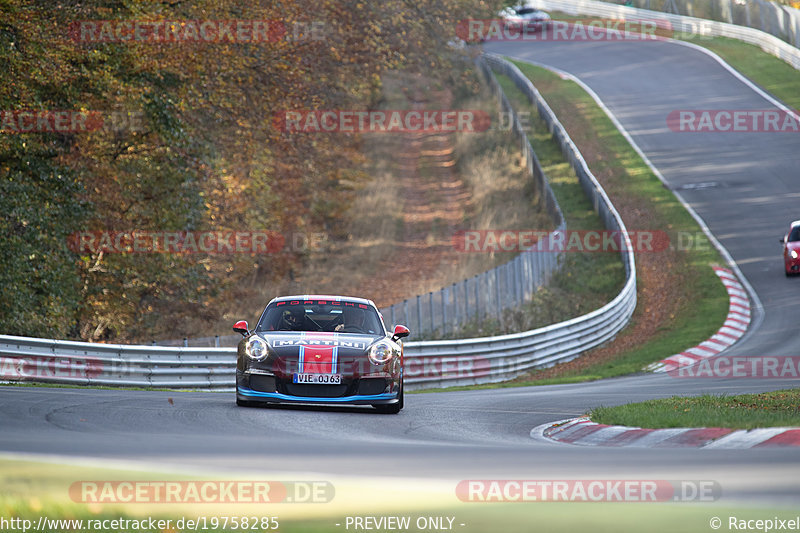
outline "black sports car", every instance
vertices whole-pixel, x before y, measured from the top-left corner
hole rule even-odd
[[[401,339],[409,335],[409,330],[403,325],[395,326],[393,334],[387,332],[381,315],[371,300],[350,297],[301,295],[276,298],[269,302],[254,329],[250,331],[246,321],[238,321],[232,329],[244,335],[238,346],[236,405],[247,406],[278,402],[297,403],[371,405],[381,412],[395,414],[403,408],[403,348]]]

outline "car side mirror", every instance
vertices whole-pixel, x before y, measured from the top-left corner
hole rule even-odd
[[[395,325],[394,332],[392,338],[393,341],[406,337],[410,335],[410,330],[406,326],[400,325]]]
[[[247,336],[249,333],[248,325],[247,321],[242,320],[235,323],[233,327],[234,331],[241,334],[243,336]]]
[[[785,242],[785,238],[780,238],[779,241],[779,243],[783,244]]]

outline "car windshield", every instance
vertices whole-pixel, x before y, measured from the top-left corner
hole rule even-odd
[[[789,234],[788,241],[791,242],[795,242],[800,241],[800,225],[793,228],[792,228]]]
[[[517,14],[520,15],[524,15],[533,14],[537,12],[537,10],[532,8],[520,8],[522,9],[517,9]]]
[[[318,302],[285,301],[274,303],[268,306],[257,326],[256,332],[281,331],[329,332],[371,334],[385,334],[378,314],[371,306],[355,302]]]

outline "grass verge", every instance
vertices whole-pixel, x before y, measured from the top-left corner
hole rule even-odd
[[[573,82],[564,80],[548,70],[517,61],[517,65],[537,87],[561,121],[625,220],[629,230],[664,230],[673,244],[665,253],[637,253],[638,297],[639,303],[631,324],[612,344],[589,353],[574,362],[556,368],[532,372],[510,382],[464,388],[484,388],[579,382],[639,372],[647,364],[681,351],[709,338],[724,321],[728,308],[728,298],[723,286],[710,267],[724,262],[696,223],[671,191],[665,188],[589,95]],[[501,79],[501,83],[517,110],[535,115],[535,111],[522,97],[518,90]],[[587,281],[587,287],[591,292],[592,276],[583,276]],[[534,139],[541,131],[532,133]],[[684,245],[691,239],[691,246]]]
[[[201,478],[165,472],[154,472],[0,459],[0,516],[7,521],[17,519],[8,529],[22,531],[22,521],[27,520],[32,531],[42,517],[48,519],[46,530],[53,533],[70,533],[76,531],[139,531],[150,533],[191,530],[186,521],[204,516],[200,531],[276,530],[262,526],[262,518],[275,518],[280,532],[336,532],[365,528],[345,527],[347,517],[408,517],[410,525],[402,531],[456,530],[465,533],[490,531],[529,532],[533,523],[541,531],[564,532],[588,530],[599,532],[641,532],[708,531],[709,520],[720,516],[727,526],[730,516],[740,519],[776,518],[791,519],[796,513],[791,509],[753,505],[745,510],[740,506],[701,503],[583,502],[472,503],[460,501],[456,494],[456,481],[421,483],[398,478],[389,483],[383,478],[331,479],[336,494],[328,503],[242,503],[228,504],[206,503],[86,503],[81,495],[81,480],[91,480],[102,485],[103,481],[213,481],[217,476],[205,475]],[[112,519],[123,525],[125,520],[145,521],[142,526],[112,526]],[[233,477],[227,474],[226,479],[263,481],[263,476]],[[241,517],[246,517],[250,526],[244,529]],[[158,520],[171,520],[169,524],[156,525]],[[53,523],[52,520],[71,520],[71,523]],[[229,527],[213,527],[226,521]]]
[[[800,83],[800,71],[796,69],[784,61],[762,50],[757,46],[731,38],[702,36],[687,33],[668,31],[659,29],[655,33],[662,37],[693,43],[714,52],[745,77],[793,109],[800,109],[800,92],[796,91]],[[611,20],[583,15],[571,15],[561,12],[553,11],[552,15],[554,19],[568,21],[581,20],[587,23],[591,21],[609,21]]]
[[[766,53],[756,46],[733,39],[721,37],[695,37],[680,39],[701,46],[717,54],[730,65],[750,80],[794,110],[800,109],[800,93],[797,89],[800,85],[800,71],[776,57]]]
[[[591,98],[574,82],[564,80],[547,70],[521,62],[516,65],[532,80],[566,128],[626,221],[629,230],[664,229],[674,244],[691,236],[692,246],[679,249],[675,246],[663,253],[637,253],[637,272],[639,276],[639,305],[632,324],[620,337],[626,347],[586,366],[577,366],[554,376],[551,371],[536,372],[504,385],[509,386],[578,382],[638,372],[647,364],[682,350],[706,339],[716,331],[727,313],[728,302],[725,290],[710,266],[722,263],[722,259],[671,191],[666,189]],[[658,276],[674,278],[667,286],[670,301],[664,301],[653,289]],[[636,326],[655,319],[657,326],[648,330]],[[519,96],[508,96],[522,109],[532,110],[519,102]],[[503,86],[513,95],[516,89]],[[670,310],[666,313],[659,313],[665,306]]]
[[[520,308],[506,309],[500,317],[464,323],[456,333],[428,335],[425,339],[481,337],[526,331],[567,320],[592,311],[606,304],[618,294],[624,283],[624,270],[619,253],[584,253],[568,253],[560,269],[554,274],[548,285],[539,288],[530,301]],[[521,112],[530,142],[547,176],[569,228],[601,231],[605,229],[601,220],[583,191],[574,172],[547,130],[544,122],[507,77],[499,76],[498,80],[517,111]],[[511,261],[516,253],[495,253],[498,265]],[[504,227],[515,228],[517,220],[503,220]]]
[[[732,396],[708,395],[693,397],[673,397],[611,407],[600,407],[593,409],[590,415],[593,421],[603,424],[655,428],[696,427],[721,427],[746,430],[767,427],[800,426],[800,389],[788,389],[757,394],[748,394]]]

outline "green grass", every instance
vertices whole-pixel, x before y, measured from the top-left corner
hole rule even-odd
[[[721,37],[696,37],[681,39],[704,47],[716,53],[730,65],[761,88],[765,90],[791,108],[796,110],[800,108],[800,71],[776,57],[766,53],[756,46],[733,39]],[[768,106],[766,101],[764,107]]]
[[[717,54],[731,66],[750,80],[792,109],[800,109],[800,93],[797,89],[800,85],[800,71],[784,61],[770,54],[763,51],[757,46],[734,39],[723,37],[711,37],[686,34],[679,32],[672,33],[659,31],[659,35],[692,43],[703,47]],[[584,15],[570,15],[560,12],[551,12],[553,18],[559,20],[605,20],[601,18]]]
[[[561,268],[553,276],[548,285],[539,289],[528,303],[519,308],[505,310],[501,318],[495,317],[481,321],[475,320],[463,323],[458,331],[444,334],[440,331],[420,337],[414,340],[431,340],[488,336],[527,331],[570,319],[592,311],[611,301],[623,287],[625,278],[623,265],[619,253],[567,253]],[[553,190],[566,221],[568,229],[605,230],[604,225],[580,185],[574,172],[547,130],[544,122],[508,77],[498,76],[498,81],[517,112],[524,111],[526,133]],[[514,253],[498,254],[500,264],[513,259]],[[592,272],[592,276],[586,276],[585,272]]]
[[[768,427],[791,426],[800,426],[800,389],[790,389],[771,392],[731,396],[705,395],[694,397],[674,397],[612,407],[598,407],[591,411],[591,420],[603,424],[632,426],[650,428],[696,427],[720,427],[736,429],[750,429]]]
[[[711,264],[723,264],[722,259],[703,235],[699,241],[704,249],[687,253],[688,269],[683,272],[692,298],[682,303],[682,307],[669,329],[661,332],[650,341],[610,361],[561,378],[539,380],[523,378],[502,386],[535,385],[581,382],[637,372],[649,363],[678,352],[708,338],[722,322],[727,311],[727,298],[718,280],[707,267]],[[672,194],[667,191],[589,96],[576,84],[561,79],[551,71],[516,61],[517,66],[532,80],[558,116],[563,117],[577,113],[587,119],[588,127],[583,136],[596,136],[605,148],[603,157],[591,165],[593,172],[622,170],[627,176],[626,187],[644,202],[650,202],[663,220],[664,227],[675,231],[700,231],[698,227]],[[781,60],[762,51],[757,47],[733,39],[721,38],[696,37],[683,39],[708,48],[756,84],[793,109],[800,109],[800,72]],[[647,319],[638,312],[634,320]],[[569,133],[577,143],[576,130]]]
[[[714,517],[722,517],[727,531],[727,518],[734,515],[738,519],[759,519],[779,517],[784,520],[794,519],[795,515],[784,509],[725,507],[681,503],[626,503],[568,502],[552,503],[531,502],[508,504],[479,503],[452,508],[384,514],[368,510],[349,516],[364,517],[408,516],[411,526],[401,531],[418,532],[436,531],[426,526],[416,527],[416,520],[440,517],[453,518],[453,530],[465,533],[500,531],[507,533],[529,533],[535,523],[536,530],[556,533],[589,530],[598,533],[639,533],[646,531],[653,533],[697,532],[712,531],[708,522]],[[340,533],[345,530],[346,516],[336,516],[325,519],[309,520],[288,520],[278,517],[279,531],[290,533]],[[69,517],[98,520],[133,517],[125,515],[79,513],[74,511],[60,513],[51,509],[43,511],[49,518],[62,518]],[[171,519],[172,528],[181,517],[162,510],[157,516],[165,520]],[[22,515],[35,525],[41,513]],[[70,529],[51,529],[51,533],[70,533]],[[232,528],[226,529],[208,529],[203,531],[236,531]],[[256,516],[269,516],[269,511],[263,511]],[[238,512],[232,511],[229,516],[238,516]],[[356,530],[351,523],[349,531]]]
[[[539,289],[528,304],[519,309],[508,310],[503,317],[504,328],[499,327],[495,334],[517,331],[524,331],[564,321],[592,311],[606,304],[618,294],[624,283],[624,270],[620,255],[616,253],[571,253],[566,255],[560,270],[555,273],[547,286]],[[577,177],[536,111],[508,77],[498,76],[498,81],[517,112],[521,112],[529,140],[545,173],[565,219],[568,228],[586,230],[605,230],[604,225],[580,185]],[[491,333],[482,328],[478,328],[481,335]],[[475,328],[466,327],[470,331],[474,337]],[[592,272],[592,276],[586,276],[585,272]]]
[[[81,503],[70,498],[70,487],[79,480],[148,480],[169,481],[218,479],[208,475],[196,478],[165,472],[150,472],[0,459],[0,518],[30,520],[34,528],[40,517],[77,520],[134,519],[171,520],[170,527],[160,533],[174,532],[177,520],[204,516],[208,525],[214,517],[278,517],[280,531],[292,533],[356,531],[345,526],[346,516],[409,516],[412,524],[406,531],[436,531],[436,528],[417,529],[416,520],[421,517],[453,517],[453,530],[465,533],[495,531],[527,533],[533,530],[557,533],[588,530],[599,533],[701,531],[710,531],[709,522],[713,517],[720,517],[727,527],[728,516],[735,516],[740,519],[773,517],[792,518],[796,513],[793,509],[759,506],[737,507],[719,502],[651,503],[599,502],[545,502],[489,503],[460,501],[456,491],[458,480],[435,482],[423,485],[399,478],[388,481],[382,478],[330,479],[335,488],[335,497],[328,503],[300,504],[205,504],[125,503],[113,504]],[[52,527],[47,530],[52,533],[71,533],[79,530],[66,527]],[[159,533],[145,526],[141,532]],[[249,478],[264,481],[263,475]],[[82,531],[90,531],[85,523]],[[226,531],[242,531],[229,527]],[[213,528],[203,531],[224,531]]]
[[[727,293],[710,266],[723,263],[722,259],[671,191],[667,190],[618,131],[610,120],[591,98],[574,82],[564,80],[544,69],[518,61],[517,66],[531,79],[559,117],[571,117],[572,128],[567,125],[570,135],[579,146],[590,143],[599,156],[589,165],[595,174],[613,176],[613,181],[606,189],[614,199],[615,193],[634,198],[644,209],[650,210],[652,227],[665,229],[673,242],[677,241],[678,231],[698,235],[699,246],[678,254],[678,266],[682,271],[683,298],[672,320],[647,342],[619,355],[612,360],[563,377],[537,381],[535,373],[502,386],[520,386],[537,384],[572,383],[639,372],[647,364],[683,350],[710,337],[724,321],[728,307]],[[517,109],[531,109],[520,98],[520,93],[501,77],[501,84]],[[647,311],[638,309],[633,320],[647,320]],[[554,189],[561,189],[560,174],[554,173]],[[569,195],[561,206],[571,212]],[[541,129],[532,137],[536,139],[545,134]],[[586,276],[589,286],[593,283],[593,277]]]
[[[454,531],[469,533],[485,532],[526,533],[537,531],[552,533],[573,533],[577,531],[591,531],[595,533],[655,533],[702,532],[715,531],[708,525],[714,517],[721,518],[724,523],[722,531],[728,531],[728,518],[734,516],[738,519],[762,519],[766,517],[787,520],[796,518],[796,513],[785,509],[747,508],[728,506],[724,507],[689,503],[659,503],[557,502],[528,502],[508,504],[484,503],[465,504],[459,507],[443,509],[421,513],[402,513],[415,520],[420,516],[437,516],[454,517]],[[344,525],[335,528],[332,520],[301,524],[289,524],[285,531],[328,533],[344,531]],[[436,529],[418,529],[412,526],[409,532],[434,531]]]
[[[554,378],[538,379],[536,370],[511,382],[462,387],[454,390],[460,390],[583,382],[639,372],[647,365],[706,340],[724,323],[728,308],[728,297],[723,285],[710,267],[725,263],[700,228],[671,191],[667,190],[590,96],[574,82],[564,80],[548,70],[522,62],[515,62],[522,72],[532,80],[580,148],[588,147],[595,155],[589,166],[596,176],[605,176],[605,187],[612,199],[621,196],[649,213],[649,227],[628,229],[664,229],[675,244],[681,235],[691,235],[696,245],[672,255],[673,264],[664,268],[680,269],[682,289],[677,308],[671,318],[647,340],[607,361]],[[550,135],[540,122],[534,122],[531,141],[546,170],[570,228],[597,228],[600,223],[567,164],[556,162]],[[588,276],[585,261],[607,260],[622,266],[617,254],[569,254],[567,268],[554,278],[554,286],[568,293],[602,296],[602,301],[593,300],[591,309],[583,308],[581,312],[588,312],[607,302],[616,295],[606,274]],[[535,111],[508,78],[498,76],[500,83],[516,110],[536,115]],[[648,319],[648,311],[639,305],[631,323]],[[554,302],[557,309],[563,300]]]
[[[560,378],[536,379],[535,373],[513,382],[446,389],[451,390],[574,383],[638,372],[647,364],[683,350],[708,338],[721,324],[727,311],[727,297],[721,284],[707,265],[724,263],[703,235],[700,241],[705,250],[696,250],[686,256],[691,267],[683,273],[692,298],[682,303],[682,311],[677,314],[670,325],[648,342],[608,362]],[[627,177],[626,188],[645,202],[650,202],[664,218],[664,227],[676,231],[698,232],[699,228],[670,192],[666,190],[589,96],[573,82],[565,81],[547,70],[518,62],[519,67],[536,85],[558,116],[563,117],[577,113],[587,118],[588,127],[583,136],[596,135],[606,149],[602,160],[591,165],[594,172],[609,171],[622,173]],[[784,62],[751,45],[725,38],[696,38],[687,40],[712,50],[755,83],[794,109],[800,108],[800,73]],[[576,185],[576,178],[540,122],[534,122],[534,132],[528,135],[550,179],[551,184],[571,228],[599,228],[599,221],[582,192]],[[575,275],[586,268],[585,262],[596,260],[586,254],[571,254],[562,274],[554,278],[553,285],[574,293],[593,294],[606,301],[619,273],[611,263],[619,264],[618,256],[611,254],[593,254],[609,261],[607,273],[596,280]],[[574,315],[567,300],[547,294],[545,289],[526,311],[532,318],[537,309],[552,312],[552,323]],[[497,321],[466,325],[462,330],[461,337],[499,334],[509,331]],[[510,81],[501,77],[499,81],[517,110],[532,110]],[[592,301],[584,313],[595,309],[597,301]],[[591,283],[578,286],[577,279],[588,279]],[[646,316],[637,313],[633,320],[646,320]],[[513,326],[513,317],[505,322]]]
[[[580,148],[584,144],[595,142],[594,147],[600,153],[590,167],[596,175],[613,176],[613,182],[605,186],[612,198],[620,194],[634,198],[642,207],[651,211],[651,223],[654,228],[663,228],[670,236],[672,242],[676,242],[680,231],[695,235],[702,231],[671,191],[667,190],[589,95],[573,82],[564,80],[547,70],[523,63],[516,63],[522,72],[534,82],[557,116],[564,117],[571,115],[580,119],[567,131]],[[622,354],[614,360],[583,372],[579,375],[592,378],[609,377],[638,371],[648,363],[680,351],[706,339],[723,323],[728,307],[727,293],[709,265],[723,263],[722,259],[703,234],[697,247],[679,254],[685,299],[669,325],[648,342],[632,351]],[[647,320],[647,313],[639,310],[634,320]]]
[[[7,519],[13,517],[29,520],[35,525],[40,516],[56,519],[104,520],[109,519],[145,519],[151,516],[155,519],[169,520],[173,531],[178,520],[205,516],[207,524],[214,516],[225,517],[251,516],[260,517],[276,516],[279,524],[278,531],[289,533],[338,533],[357,530],[351,525],[346,529],[346,516],[364,517],[409,516],[411,526],[401,531],[417,532],[438,530],[429,526],[421,530],[415,525],[418,519],[432,517],[453,518],[453,531],[468,533],[499,531],[506,533],[528,533],[534,530],[555,533],[589,530],[598,533],[664,533],[713,531],[708,525],[717,516],[723,520],[723,530],[727,531],[729,516],[739,520],[777,518],[788,520],[796,517],[796,512],[791,509],[761,506],[738,506],[703,503],[546,502],[500,503],[462,503],[434,508],[396,507],[389,511],[365,506],[358,510],[339,511],[335,503],[324,505],[325,517],[318,517],[323,506],[316,504],[296,505],[310,511],[309,518],[299,518],[295,512],[290,516],[282,516],[267,504],[250,515],[236,506],[207,506],[205,510],[189,512],[175,510],[173,506],[166,506],[143,513],[130,509],[130,504],[124,509],[92,509],[85,505],[73,504],[58,505],[22,502],[12,503],[0,497],[0,510]],[[50,533],[72,533],[72,529],[51,528]],[[230,528],[226,529],[208,529],[203,531],[242,531]],[[453,490],[448,499],[455,499]]]
[[[517,66],[534,82],[557,116],[577,118],[568,133],[578,145],[595,141],[592,147],[600,154],[589,166],[596,175],[606,174],[614,177],[614,182],[605,188],[614,199],[614,192],[633,198],[643,208],[651,211],[653,228],[664,228],[673,243],[680,232],[687,232],[697,239],[697,246],[678,255],[677,267],[681,269],[683,288],[678,308],[668,324],[659,329],[651,339],[605,362],[555,378],[539,379],[535,371],[509,382],[433,390],[465,390],[583,382],[639,372],[647,365],[706,340],[724,323],[728,308],[728,294],[710,266],[725,263],[692,218],[672,193],[666,189],[591,98],[574,82],[564,80],[547,70],[517,61]],[[571,228],[588,227],[596,217],[570,169],[557,166],[546,167],[559,202]],[[608,290],[607,276],[570,275],[576,271],[568,267],[553,281],[567,290],[592,294],[597,280],[605,288],[603,305],[617,294]],[[515,109],[529,112],[533,110],[521,94],[506,77],[499,76],[499,81]],[[542,126],[536,125],[530,139],[543,163],[550,160],[546,140],[550,135]],[[592,254],[569,254],[570,263],[593,260]],[[647,311],[639,308],[631,321],[648,320]],[[618,254],[593,254],[615,262],[621,266]]]

